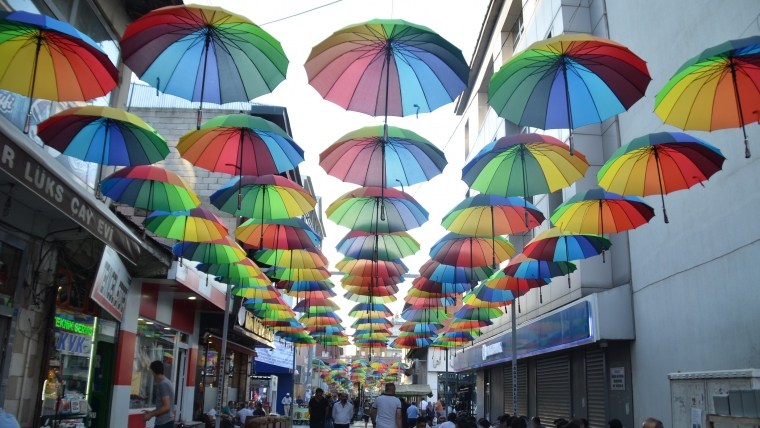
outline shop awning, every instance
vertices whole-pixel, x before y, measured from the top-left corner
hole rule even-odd
[[[137,264],[140,251],[140,241],[104,204],[75,182],[73,175],[27,136],[5,118],[0,116],[0,169],[34,194],[54,207],[66,216],[119,253],[132,263]]]
[[[249,348],[231,341],[228,338],[227,343],[227,349],[249,355],[255,357],[257,356],[257,352],[253,349]],[[209,338],[210,342],[220,347],[221,347],[222,343],[222,339],[216,336],[209,334]]]

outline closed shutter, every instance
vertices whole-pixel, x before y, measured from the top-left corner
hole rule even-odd
[[[570,366],[569,355],[551,358],[536,361],[536,382],[537,414],[542,420],[551,421],[561,418],[567,419],[571,419],[571,393]]]
[[[518,411],[519,415],[527,415],[528,409],[527,367],[527,363],[518,363],[517,369],[518,391]],[[504,413],[512,414],[513,410],[512,391],[512,370],[511,363],[504,364]]]
[[[595,349],[586,351],[586,365],[587,407],[589,426],[596,428],[602,428],[606,426],[606,382],[604,352],[602,349]]]

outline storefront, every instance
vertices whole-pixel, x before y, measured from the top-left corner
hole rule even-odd
[[[258,376],[270,376],[273,380],[273,387],[267,392],[266,398],[270,404],[271,411],[280,414],[284,414],[284,408],[281,402],[284,397],[289,393],[293,399],[293,367],[294,349],[293,344],[278,337],[274,341],[274,346],[270,349],[260,350],[256,359],[256,372]]]
[[[624,286],[606,292],[593,294],[517,327],[517,406],[519,415],[538,416],[543,420],[550,421],[560,418],[587,418],[591,427],[605,426],[611,414],[622,421],[631,415],[630,400],[624,399],[631,394],[630,385],[623,384],[622,390],[610,384],[612,373],[630,372],[629,344],[633,337],[630,288]],[[511,330],[469,348],[454,357],[453,369],[457,374],[468,373],[476,376],[474,391],[478,393],[473,399],[476,416],[492,420],[504,413],[513,413],[513,383],[511,353],[512,339]],[[628,403],[627,408],[611,402]]]

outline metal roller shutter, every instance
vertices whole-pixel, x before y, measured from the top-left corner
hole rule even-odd
[[[540,418],[550,423],[557,418],[571,419],[571,385],[570,364],[569,355],[536,361],[536,383],[537,413]]]
[[[519,415],[528,415],[528,395],[527,380],[528,376],[527,363],[518,363],[517,369],[518,391],[518,411]],[[512,394],[512,370],[511,363],[504,364],[504,407],[503,411],[506,413],[512,414],[513,409]]]
[[[589,426],[593,428],[605,428],[607,419],[606,414],[606,385],[605,366],[604,351],[601,349],[595,349],[586,351],[586,365],[587,407]]]

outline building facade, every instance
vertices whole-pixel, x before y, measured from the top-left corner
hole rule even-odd
[[[702,186],[666,196],[670,224],[663,224],[659,198],[647,198],[657,213],[650,223],[632,232],[610,235],[612,245],[604,264],[600,257],[581,261],[569,284],[561,279],[521,297],[517,308],[518,340],[535,341],[535,348],[518,354],[518,412],[550,422],[555,418],[584,417],[595,428],[616,417],[626,426],[638,426],[648,417],[656,417],[672,427],[684,405],[672,403],[669,374],[684,371],[738,370],[758,366],[758,339],[751,333],[760,317],[752,308],[759,294],[746,273],[760,233],[755,225],[727,221],[726,207],[739,205],[744,213],[760,207],[760,201],[746,185],[759,179],[754,157],[744,160],[741,129],[711,132],[688,132],[718,147],[727,158],[722,170]],[[757,36],[760,4],[752,1],[720,2],[674,0],[670,1],[619,2],[600,0],[492,0],[489,5],[472,60],[469,87],[457,102],[456,110],[462,117],[463,153],[469,159],[486,144],[506,135],[524,132],[546,133],[567,142],[568,131],[523,129],[498,117],[487,103],[489,78],[511,57],[534,42],[564,33],[588,33],[622,43],[647,62],[652,79],[645,97],[625,113],[599,124],[574,130],[575,148],[585,154],[591,166],[583,179],[557,193],[533,197],[533,203],[547,215],[577,192],[596,187],[596,173],[619,146],[647,133],[677,130],[663,123],[653,112],[654,96],[682,64],[705,49],[728,40]],[[511,316],[503,316],[467,349],[452,359],[458,373],[476,373],[474,413],[491,418],[504,412],[512,413],[511,344]],[[549,340],[561,336],[562,330],[545,322],[553,318],[577,321],[583,334],[565,342]],[[525,236],[509,236],[518,251],[537,234],[549,227],[549,221]],[[760,136],[760,129],[754,124],[747,127],[750,144]],[[702,400],[703,416],[712,410],[712,403]],[[623,312],[609,314],[609,308],[620,308]],[[577,305],[588,307],[588,312],[577,311]],[[582,325],[585,316],[592,324]],[[696,34],[687,29],[700,27]]]

